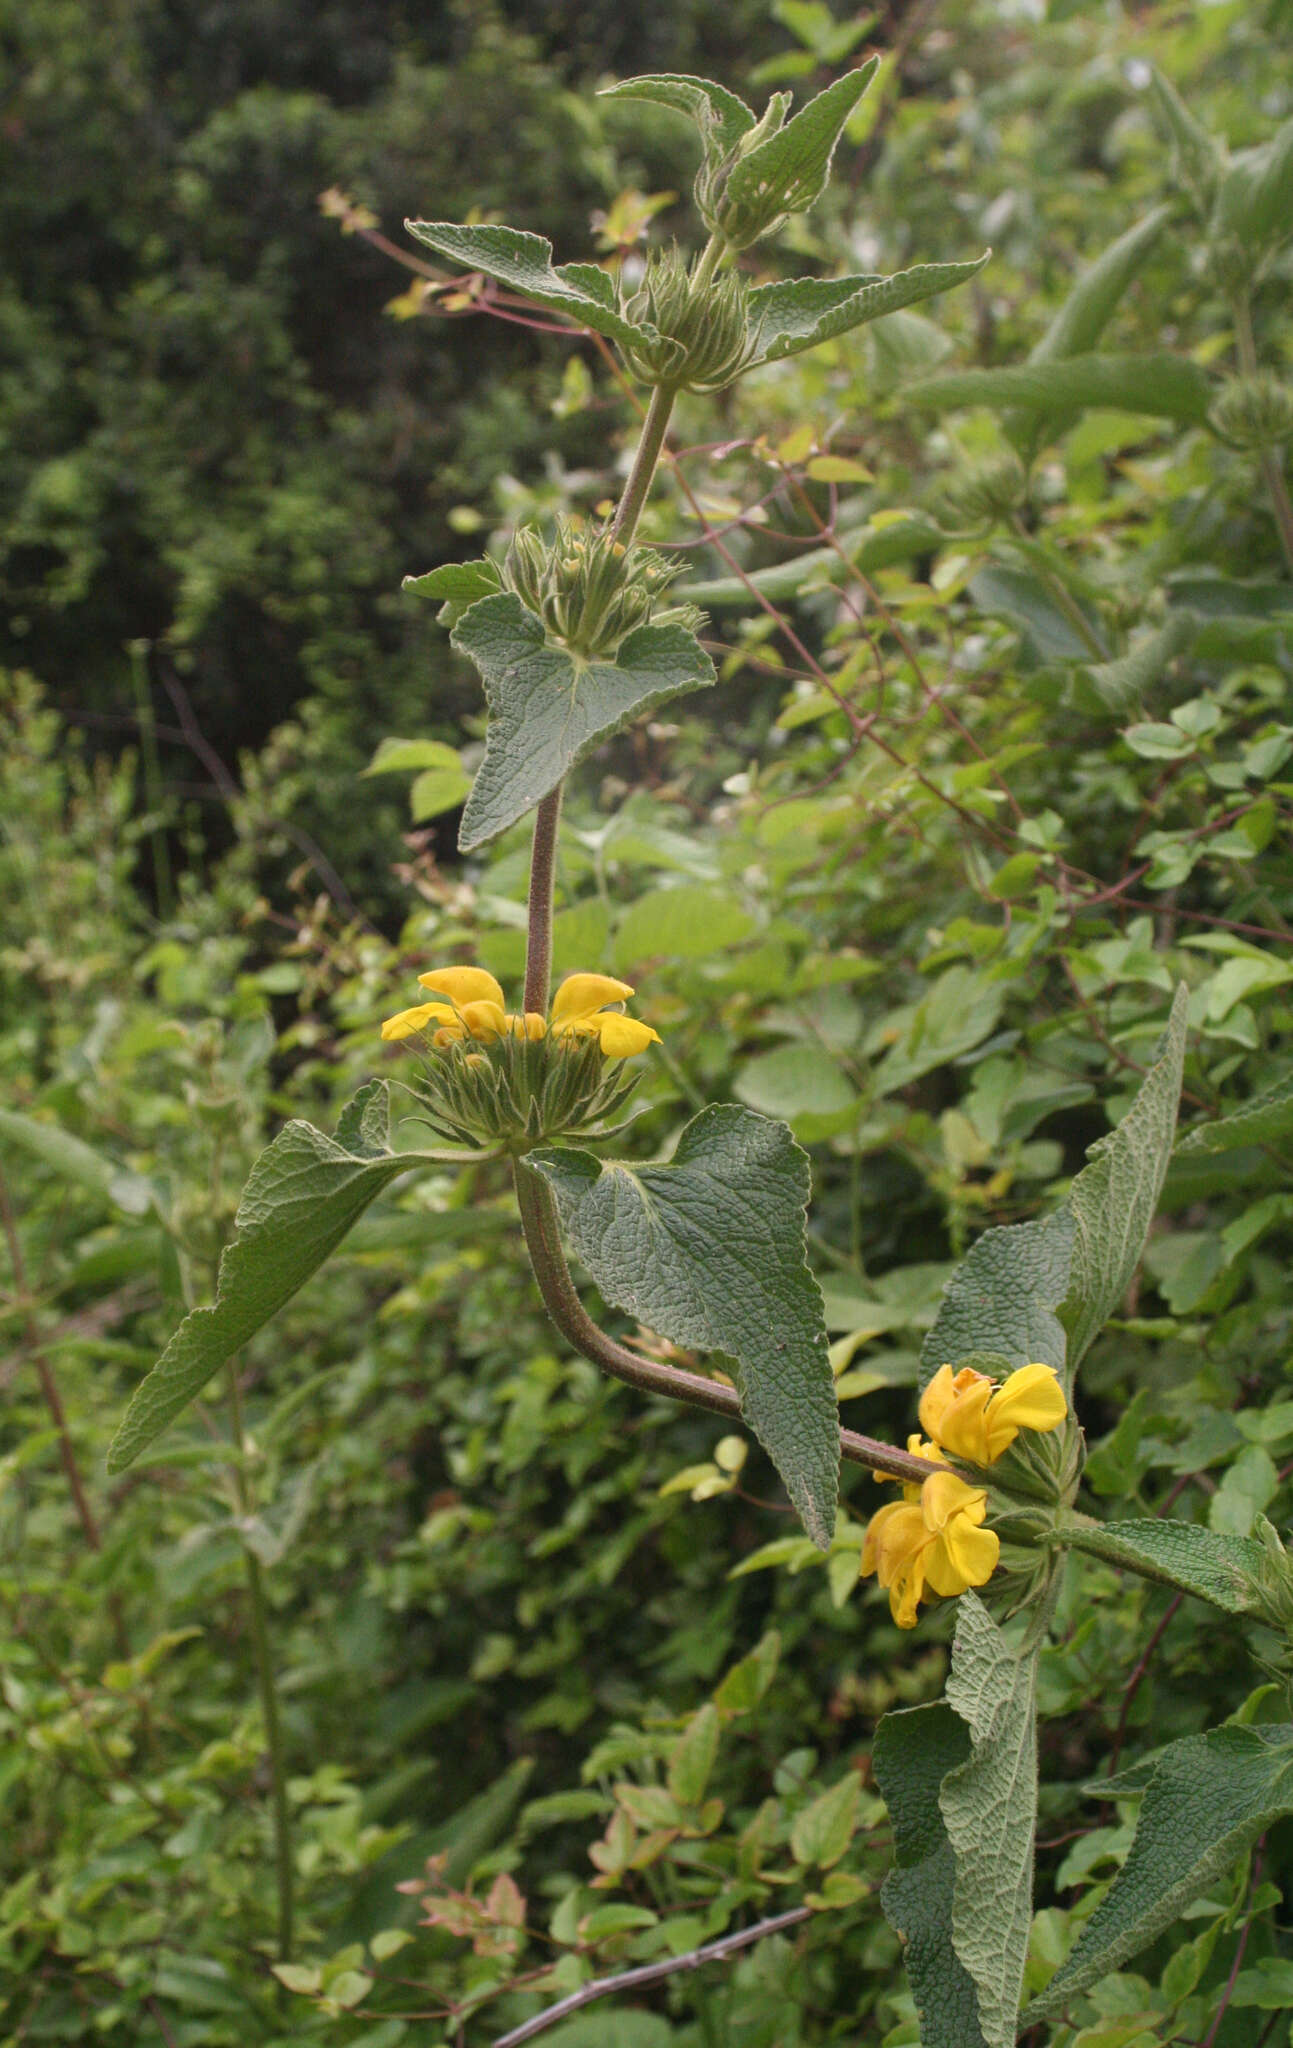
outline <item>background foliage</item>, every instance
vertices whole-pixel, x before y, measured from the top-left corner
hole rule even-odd
[[[604,71],[698,68],[748,93],[823,81],[850,60],[849,23],[813,6],[661,9],[649,45],[611,8],[219,9],[67,5],[5,12],[3,481],[5,631],[0,1169],[7,1259],[0,1484],[0,2009],[5,2041],[483,2043],[589,1975],[674,1953],[805,1900],[818,1911],[735,1961],[600,2007],[544,2039],[655,2048],[916,2039],[904,1971],[876,1897],[891,1851],[868,1760],[879,1714],[939,1693],[949,1617],[904,1638],[855,1571],[873,1484],[854,1470],[829,1558],[792,1532],[769,1467],[707,1420],[614,1390],[554,1344],[523,1273],[505,1180],[490,1167],[388,1197],[243,1360],[249,1456],[215,1403],[111,1485],[102,1458],[126,1399],[186,1306],[206,1298],[250,1159],[289,1114],[321,1122],[380,1064],[374,1028],[429,961],[471,955],[514,984],[523,958],[524,827],[464,865],[451,855],[456,752],[479,741],[476,689],[400,576],[609,494],[632,421],[597,351],[430,299],[316,202],[328,190],[381,219],[497,211],[581,256],[597,211],[609,249],[643,193],[686,192],[691,166],[668,115],[587,98]],[[813,1252],[826,1292],[845,1420],[900,1442],[942,1284],[982,1227],[1046,1213],[1135,1089],[1180,978],[1191,990],[1183,1138],[1140,1277],[1084,1369],[1090,1486],[1114,1516],[1171,1511],[1233,1534],[1288,1515],[1289,1394],[1290,578],[1257,461],[1207,422],[1236,365],[1233,280],[1188,213],[1149,100],[1152,63],[1233,149],[1263,142],[1293,110],[1283,9],[956,5],[886,12],[864,34],[894,58],[824,206],[785,236],[797,267],[887,269],[995,249],[971,287],[682,408],[678,478],[652,501],[645,538],[688,546],[721,685],[601,752],[584,770],[563,831],[556,965],[625,972],[666,1042],[641,1088],[644,1158],[706,1100],[729,1097],[789,1118],[814,1159]],[[1044,1830],[1030,1980],[1040,1987],[1128,1852],[1138,1756],[1225,1718],[1279,1716],[1260,1686],[1274,1639],[1084,1559],[1042,1661]],[[1176,1928],[1034,2035],[1052,2048],[1286,2039],[1293,1963],[1276,1909],[1291,1850],[1283,1823]],[[264,1573],[290,1768],[301,1908],[294,1965],[274,1979],[274,1870],[244,1552]],[[963,374],[1024,364],[1069,304],[1067,354],[1116,360],[1062,408]],[[1258,359],[1288,376],[1287,251],[1252,291]],[[1115,291],[1072,295],[1085,268],[1154,210]],[[385,759],[360,778],[383,737],[441,744]],[[1268,1094],[1260,1125],[1204,1128]]]

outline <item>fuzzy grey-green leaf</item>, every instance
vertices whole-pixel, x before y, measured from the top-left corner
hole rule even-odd
[[[968,1729],[944,1700],[921,1706],[885,1714],[877,1731],[872,1760],[877,1785],[888,1808],[894,1832],[895,1861],[880,1893],[884,1914],[906,1943],[904,1959],[920,2023],[922,2048],[985,2048],[974,1982],[951,1943],[955,1860],[938,1801],[943,1780],[969,1758]]]
[[[422,1163],[434,1163],[435,1154],[391,1153],[387,1147],[388,1107],[386,1083],[375,1080],[362,1088],[343,1112],[335,1140],[300,1120],[291,1121],[254,1163],[235,1218],[238,1235],[221,1256],[215,1304],[196,1309],[185,1318],[134,1395],[108,1455],[108,1470],[115,1473],[127,1468],[200,1392],[219,1366],[264,1326],[329,1256],[358,1217],[391,1180]]]
[[[721,155],[734,148],[757,121],[753,111],[735,94],[709,80],[683,74],[652,74],[626,80],[601,90],[599,97],[616,100],[641,100],[656,103],[691,116],[699,129],[707,149]]]
[[[502,225],[482,225],[408,220],[405,225],[408,232],[441,255],[471,271],[486,274],[521,297],[620,342],[641,343],[655,338],[655,331],[627,321],[601,289],[590,290],[586,264],[553,268],[551,243],[544,237]]]
[[[1028,2022],[1058,2013],[1083,1990],[1110,1975],[1177,1919],[1183,1909],[1226,1873],[1267,1828],[1293,1810],[1293,1725],[1224,1726],[1171,1743],[1162,1753],[1145,1793],[1137,1830],[1124,1868],[1089,1920],[1075,1948],[1042,1993],[1030,2002],[1025,2017]]]
[[[972,1589],[960,1596],[946,1699],[970,1730],[970,1756],[942,1780],[939,1805],[955,1859],[952,1919],[953,1948],[976,1985],[979,2026],[989,2048],[1014,2048],[1031,1918],[1035,1828],[1037,1807],[1036,1650],[1026,1653],[993,1620]]]
[[[1263,1091],[1241,1109],[1194,1127],[1176,1145],[1176,1155],[1215,1154],[1246,1146],[1280,1140],[1293,1130],[1293,1073]]]
[[[549,1148],[530,1153],[527,1164],[549,1182],[569,1241],[607,1299],[678,1344],[724,1353],[735,1361],[742,1414],[773,1460],[813,1542],[828,1548],[834,1530],[839,1458],[838,1417],[820,1294],[805,1258],[805,1212],[810,1190],[809,1162],[785,1125],[741,1107],[720,1104],[706,1109],[684,1128],[671,1164],[639,1166],[600,1161],[577,1149]]]
[[[1131,1107],[1116,1128],[1090,1148],[1087,1164],[1075,1179],[1068,1199],[1074,1222],[1073,1251],[1069,1288],[1059,1312],[1068,1334],[1066,1383],[1069,1388],[1082,1357],[1124,1294],[1139,1261],[1154,1215],[1171,1154],[1179,1103],[1187,1034],[1188,991],[1183,983],[1177,988],[1166,1031]]]
[[[458,843],[465,852],[492,838],[534,808],[599,740],[639,715],[684,692],[708,686],[715,680],[714,666],[693,635],[681,626],[644,626],[627,637],[612,660],[580,661],[545,640],[542,626],[513,593],[504,592],[473,605],[453,628],[452,644],[470,656],[480,672],[491,715],[484,757],[463,814]]]
[[[1073,1231],[1072,1214],[1064,1207],[1049,1218],[990,1229],[977,1240],[950,1280],[933,1324],[921,1350],[921,1384],[926,1384],[943,1363],[955,1363],[974,1353],[994,1352],[1009,1360],[1012,1366],[1043,1362],[1062,1374],[1066,1349],[1064,1331],[1056,1312],[1068,1289]]]
[[[757,287],[748,299],[749,332],[761,338],[755,364],[783,359],[867,323],[920,302],[969,280],[989,259],[990,251],[980,258],[967,262],[919,265],[889,276],[860,275],[834,279],[800,278]]]
[[[1155,1517],[1100,1524],[1085,1516],[1071,1515],[1056,1531],[1056,1541],[1185,1591],[1231,1613],[1245,1612],[1253,1603],[1250,1581],[1261,1571],[1264,1551],[1254,1539],[1211,1530],[1196,1524]]]
[[[781,214],[808,210],[828,184],[833,153],[844,126],[874,78],[880,59],[873,57],[823,90],[783,127],[776,130],[737,161],[727,179],[719,212],[721,224],[736,223],[738,244],[754,239]]]

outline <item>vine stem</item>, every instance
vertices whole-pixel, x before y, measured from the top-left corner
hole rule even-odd
[[[735,1388],[692,1372],[644,1358],[611,1339],[587,1314],[574,1285],[561,1243],[554,1198],[548,1184],[519,1159],[515,1163],[515,1186],[527,1248],[543,1300],[554,1323],[575,1349],[611,1376],[643,1392],[658,1394],[739,1422],[742,1416]],[[918,1483],[941,1468],[937,1464],[856,1432],[840,1430],[841,1457],[890,1478]]]
[[[276,1682],[269,1633],[267,1604],[261,1562],[243,1538],[242,1545],[248,1593],[253,1650],[270,1769],[277,1894],[277,1941],[279,1961],[290,1961],[294,1931],[294,1866],[290,1815],[286,1782],[286,1765]],[[246,1436],[236,1355],[228,1364],[229,1409],[234,1443],[239,1455],[235,1468],[235,1485],[242,1518],[250,1518],[252,1502],[245,1466]]]
[[[1281,453],[1272,449],[1263,449],[1260,454],[1260,466],[1269,495],[1287,567],[1293,575],[1293,507],[1285,481]],[[1241,291],[1235,298],[1233,308],[1239,364],[1245,376],[1256,376],[1259,371],[1249,292]]]

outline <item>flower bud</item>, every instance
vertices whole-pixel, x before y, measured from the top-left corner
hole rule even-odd
[[[719,233],[732,248],[741,250],[780,226],[788,210],[782,193],[762,193],[741,202],[733,202],[727,195],[728,180],[737,164],[784,126],[792,99],[791,92],[774,93],[760,121],[743,136],[735,148],[725,154],[707,157],[695,181],[694,194],[698,210],[711,232]]]
[[[1232,445],[1249,452],[1257,452],[1280,447],[1293,437],[1293,387],[1265,372],[1229,381],[1212,409],[1210,419],[1217,432]]]
[[[1002,453],[982,461],[946,481],[941,492],[948,515],[965,526],[976,527],[993,525],[1007,518],[1024,503],[1027,493],[1026,478],[1021,464],[1013,453]]]
[[[678,571],[651,550],[619,542],[608,528],[589,530],[572,521],[560,520],[554,542],[545,542],[536,526],[521,528],[514,536],[501,572],[503,582],[542,623],[549,638],[580,659],[610,659],[627,636],[650,620],[655,600]]]
[[[690,271],[676,245],[651,255],[642,289],[626,306],[627,317],[639,323],[648,322],[659,332],[659,343],[625,348],[625,359],[630,372],[642,381],[698,392],[716,391],[731,383],[747,365],[756,350],[747,328],[748,281],[734,271],[707,281],[697,280],[696,265]]]

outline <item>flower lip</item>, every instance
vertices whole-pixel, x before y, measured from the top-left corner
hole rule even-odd
[[[453,966],[418,975],[419,986],[446,998],[459,1007],[472,1002],[490,1002],[501,1011],[505,1008],[504,993],[496,978],[485,970],[470,966]]]
[[[945,1363],[928,1383],[917,1411],[923,1429],[943,1451],[977,1465],[993,1464],[1012,1445],[1022,1428],[1045,1432],[1058,1428],[1068,1415],[1067,1401],[1054,1370],[1045,1364],[1033,1363],[1012,1372],[1001,1385],[967,1365],[957,1370]]]

